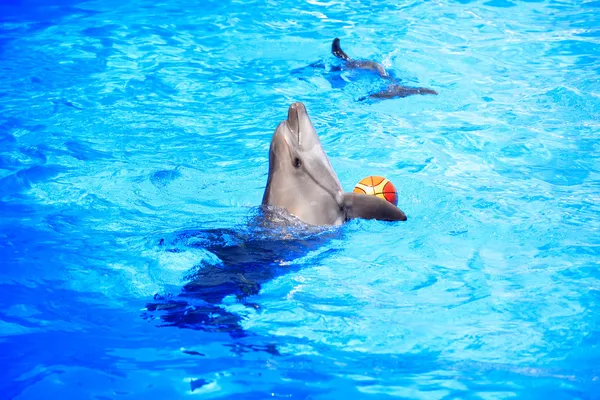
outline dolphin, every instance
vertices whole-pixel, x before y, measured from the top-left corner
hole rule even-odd
[[[385,89],[357,99],[360,101],[370,98],[375,99],[382,99],[401,98],[417,94],[428,94],[437,95],[438,93],[433,89],[418,87],[409,87],[396,83],[394,77],[389,74],[382,65],[376,62],[367,60],[355,60],[349,57],[341,48],[339,38],[335,38],[332,43],[332,54],[338,58],[344,61],[344,67],[348,69],[354,69],[371,71],[375,71],[381,77],[391,82]]]
[[[332,67],[330,71],[337,72],[343,69],[370,71],[374,71],[382,78],[390,82],[386,88],[377,92],[371,93],[358,99],[360,101],[368,99],[391,99],[399,97],[405,97],[417,94],[428,94],[437,95],[438,93],[432,89],[421,87],[415,87],[405,86],[397,83],[395,78],[389,73],[385,69],[380,63],[374,61],[364,60],[356,60],[352,58],[342,49],[339,38],[335,38],[331,44],[331,53],[336,57],[343,61],[343,66]],[[344,86],[345,82],[339,79],[330,79],[332,86],[339,87]],[[309,65],[309,67],[318,68],[325,68],[325,64],[320,62]],[[293,70],[292,73],[298,73],[303,69]]]
[[[379,63],[368,60],[357,60],[350,57],[341,47],[339,38],[335,38],[332,43],[331,50],[332,54],[337,58],[344,62],[340,65],[333,65],[329,66],[322,60],[312,63],[305,67],[298,68],[291,71],[292,74],[299,74],[304,75],[307,69],[320,69],[326,71],[325,77],[330,83],[333,88],[344,88],[348,82],[341,77],[339,73],[344,70],[357,70],[361,71],[374,72],[388,84],[382,90],[380,85],[370,93],[357,99],[359,101],[370,99],[382,99],[401,98],[419,94],[423,95],[428,94],[435,95],[439,94],[434,90],[429,88],[419,87],[411,87],[400,84],[398,80]],[[300,76],[299,80],[307,80],[306,76]]]
[[[330,163],[304,105],[298,102],[289,106],[287,119],[281,122],[277,127],[271,141],[269,156],[269,168],[267,184],[263,196],[262,205],[282,208],[305,223],[312,225],[338,225],[355,218],[372,219],[390,221],[407,221],[405,213],[389,202],[376,196],[352,193],[345,193]]]
[[[439,94],[434,89],[415,87],[408,87],[396,83],[394,78],[389,74],[382,65],[376,62],[367,60],[355,60],[349,57],[341,48],[339,38],[335,38],[332,43],[332,54],[338,58],[345,61],[345,67],[349,69],[357,69],[377,72],[379,76],[392,82],[384,90],[359,98],[359,102],[368,98],[380,99],[401,98],[417,94],[430,94],[435,95]]]
[[[217,258],[203,260],[186,274],[187,282],[178,295],[158,294],[141,315],[147,319],[161,318],[162,326],[174,326],[212,332],[225,332],[234,337],[247,336],[241,325],[242,317],[223,308],[221,303],[227,296],[233,296],[242,304],[257,309],[258,305],[247,302],[247,298],[258,293],[264,282],[304,266],[301,258],[333,238],[339,238],[342,232],[336,227],[351,219],[359,218],[395,221],[404,221],[408,218],[398,207],[376,196],[344,192],[323,148],[304,105],[296,102],[288,108],[288,116],[276,129],[270,144],[268,178],[259,212],[243,229],[212,229],[186,230],[159,240],[159,248],[166,253],[178,253],[201,248]],[[337,249],[330,249],[317,257],[329,257]]]

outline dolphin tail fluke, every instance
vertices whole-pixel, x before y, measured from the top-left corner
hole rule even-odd
[[[338,58],[339,58],[346,61],[351,60],[349,56],[342,50],[340,44],[340,39],[336,37],[333,41],[332,46],[332,54]]]

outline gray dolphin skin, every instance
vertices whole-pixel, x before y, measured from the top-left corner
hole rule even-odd
[[[387,201],[376,196],[344,192],[323,148],[304,105],[298,102],[291,105],[288,110],[288,118],[280,123],[276,129],[271,141],[269,157],[269,170],[267,183],[262,201],[263,205],[281,207],[308,225],[339,225],[353,218],[373,219],[389,221],[404,221],[408,218],[400,209]]]

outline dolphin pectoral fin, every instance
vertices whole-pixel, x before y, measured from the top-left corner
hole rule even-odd
[[[381,198],[371,195],[351,193],[344,193],[344,208],[346,212],[346,217],[348,220],[356,218],[381,220],[388,221],[406,221],[407,218],[404,212],[389,202]]]

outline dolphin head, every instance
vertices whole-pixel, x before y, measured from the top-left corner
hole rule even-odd
[[[283,208],[306,223],[314,225],[339,225],[345,221],[343,207],[344,195],[342,187],[331,165],[303,104],[298,102],[291,105],[288,111],[288,118],[279,124],[271,140],[269,159],[269,171],[267,184],[264,194],[262,204]]]

